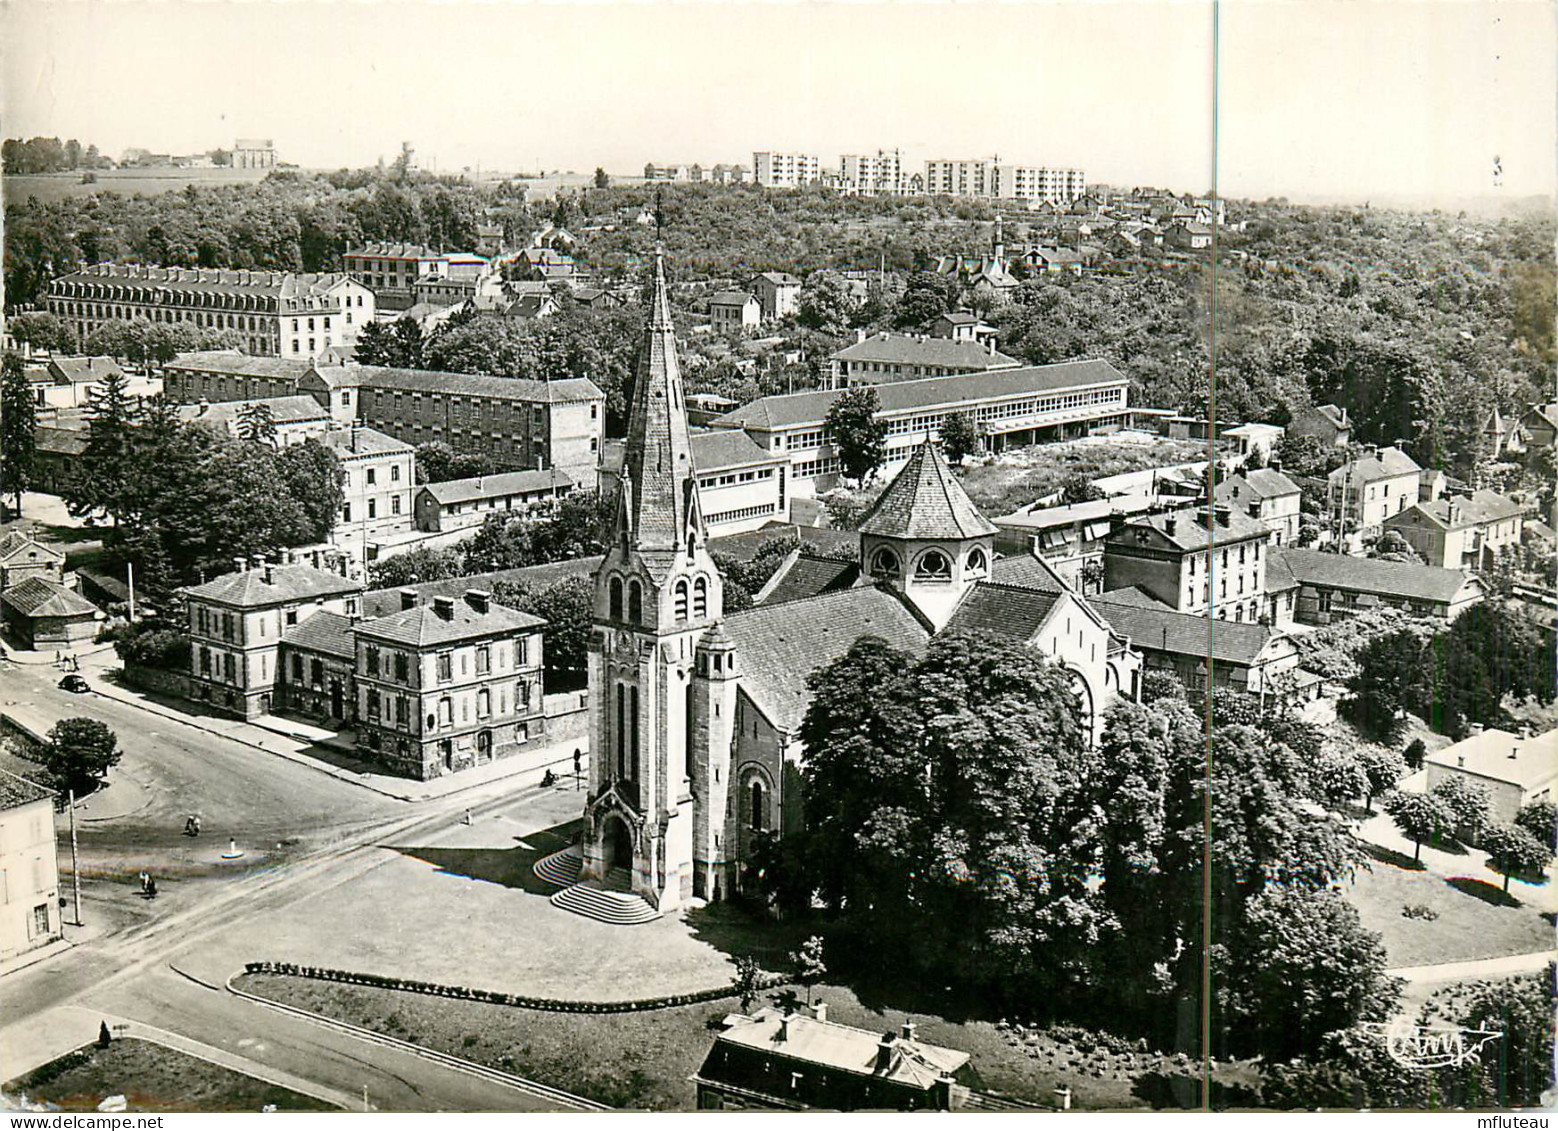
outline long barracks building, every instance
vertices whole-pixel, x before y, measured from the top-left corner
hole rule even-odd
[[[891,475],[926,438],[939,441],[940,427],[949,415],[963,411],[973,418],[986,450],[1081,437],[1103,429],[1122,427],[1127,419],[1128,379],[1105,360],[1081,360],[1061,363],[888,383],[874,386],[881,406],[878,415],[888,423],[884,474]],[[710,421],[711,427],[742,429],[763,451],[788,455],[792,488],[802,494],[828,489],[837,484],[841,465],[826,422],[829,409],[844,390],[821,390],[762,398]]]
[[[375,320],[374,292],[344,274],[297,274],[269,271],[139,266],[106,263],[90,266],[50,281],[46,308],[67,323],[83,340],[108,321],[143,319],[153,322],[231,331],[240,336],[250,355],[302,359],[320,356],[332,347],[354,344],[359,329]]]

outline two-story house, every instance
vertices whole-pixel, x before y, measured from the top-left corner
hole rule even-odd
[[[357,745],[361,756],[400,775],[425,780],[511,755],[544,731],[541,619],[493,602],[488,592],[472,589],[461,598],[438,596],[423,604],[414,590],[404,590],[402,610],[358,624],[356,634]]]
[[[372,539],[408,532],[414,528],[414,448],[403,441],[354,423],[347,428],[332,430],[319,439],[335,455],[343,474],[343,504],[330,540],[359,561],[366,560],[365,544]]]
[[[197,700],[244,718],[271,713],[279,663],[278,650],[286,631],[323,610],[349,617],[357,615],[362,586],[359,582],[305,564],[238,559],[236,571],[185,589],[191,647],[190,695]]]
[[[1470,495],[1419,502],[1385,520],[1384,529],[1400,534],[1428,565],[1451,570],[1479,570],[1491,568],[1500,550],[1520,545],[1524,523],[1525,507],[1493,491],[1479,490]]]
[[[58,870],[53,806],[54,794],[48,789],[18,775],[0,770],[0,962],[47,945],[62,937],[62,918],[58,895]]]
[[[1265,594],[1265,570],[1270,532],[1264,523],[1222,504],[1137,517],[1120,525],[1104,541],[1104,597],[1112,591],[1137,587],[1176,612],[1253,623],[1260,621]]]
[[[773,322],[798,312],[801,287],[801,280],[793,275],[782,272],[765,272],[754,277],[750,283],[750,289],[757,299],[762,309],[763,322]]]
[[[1292,544],[1297,537],[1300,519],[1300,487],[1279,470],[1267,467],[1232,475],[1217,485],[1215,495],[1216,502],[1243,511],[1249,517],[1265,523],[1270,530],[1272,544],[1278,546]]]
[[[1411,457],[1396,447],[1390,446],[1376,450],[1366,450],[1362,457],[1338,467],[1329,474],[1327,494],[1329,512],[1333,520],[1340,518],[1345,536],[1376,537],[1382,532],[1384,520],[1419,502],[1421,468]]]

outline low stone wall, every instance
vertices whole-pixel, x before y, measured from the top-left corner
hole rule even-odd
[[[0,713],[0,735],[10,740],[21,748],[18,752],[24,755],[48,745],[48,740],[46,736],[8,714]]]
[[[558,742],[588,738],[589,722],[588,691],[577,691],[545,695],[544,708],[547,742]]]
[[[189,676],[185,673],[126,663],[122,666],[123,676],[126,683],[139,689],[172,697],[189,698]]]
[[[417,981],[390,976],[272,962],[248,962],[243,969],[246,974],[268,974],[307,978],[496,1004],[542,1011],[592,1014],[638,1012],[696,1004],[737,995],[735,985],[724,985],[697,992],[615,1002],[581,1001],[532,997],[501,992]],[[788,979],[780,975],[770,974],[761,976],[755,988],[760,992],[787,984]]]

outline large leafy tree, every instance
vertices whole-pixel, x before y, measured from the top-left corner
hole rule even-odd
[[[844,475],[858,483],[873,475],[885,461],[886,419],[879,417],[880,401],[875,389],[866,386],[847,390],[835,399],[827,413],[826,423]]]
[[[66,501],[71,514],[91,521],[105,515],[116,527],[134,516],[134,488],[138,470],[134,430],[141,411],[139,400],[129,393],[126,379],[122,373],[110,372],[102,382],[89,390],[86,414],[88,421],[88,442],[81,459],[82,471],[74,480]]]
[[[311,438],[300,443],[286,446],[277,455],[278,471],[288,493],[297,502],[302,513],[301,543],[321,542],[328,538],[343,504],[345,474],[334,454],[317,440]]]
[[[107,725],[98,720],[78,717],[60,720],[50,730],[41,757],[53,787],[61,792],[74,790],[78,795],[91,792],[107,776],[109,769],[121,760],[116,735]]]
[[[1558,669],[1558,632],[1538,625],[1504,602],[1488,601],[1474,606],[1457,617],[1452,627],[1429,646],[1416,691],[1417,704],[1439,731],[1458,733],[1471,722],[1497,726],[1505,696],[1551,703],[1558,692],[1552,673]]]
[[[1400,832],[1414,843],[1414,862],[1420,862],[1421,846],[1426,842],[1435,844],[1454,839],[1454,815],[1441,798],[1426,794],[1397,792],[1387,795],[1383,807],[1391,817]]]
[[[947,415],[939,430],[942,449],[949,463],[955,466],[961,465],[966,457],[979,451],[979,435],[971,415],[966,412],[955,412]]]
[[[22,496],[31,484],[34,472],[36,423],[36,407],[21,358],[8,351],[0,365],[0,498],[11,497],[14,514],[19,517],[22,512]]]
[[[1492,824],[1482,829],[1479,838],[1480,847],[1487,853],[1489,866],[1504,876],[1503,890],[1507,893],[1511,876],[1530,874],[1544,867],[1553,857],[1552,847],[1540,841],[1525,829],[1515,824]]]
[[[547,622],[544,632],[544,670],[547,691],[568,690],[583,687],[586,682],[587,649],[594,622],[594,584],[588,577],[566,578],[538,590],[501,582],[494,588],[494,599],[500,603],[541,618]]]
[[[1366,733],[1385,741],[1393,740],[1413,689],[1421,678],[1423,646],[1415,632],[1403,630],[1367,641],[1356,654],[1357,672],[1347,682],[1348,696],[1343,709]]]

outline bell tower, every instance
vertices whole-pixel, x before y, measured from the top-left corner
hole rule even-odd
[[[588,660],[591,726],[590,788],[584,815],[582,878],[609,881],[626,872],[630,889],[662,912],[676,907],[692,893],[694,801],[690,773],[696,731],[692,723],[697,640],[722,615],[722,581],[706,548],[662,253],[656,252],[648,319],[637,360],[630,423],[606,553],[595,579],[594,626]]]

